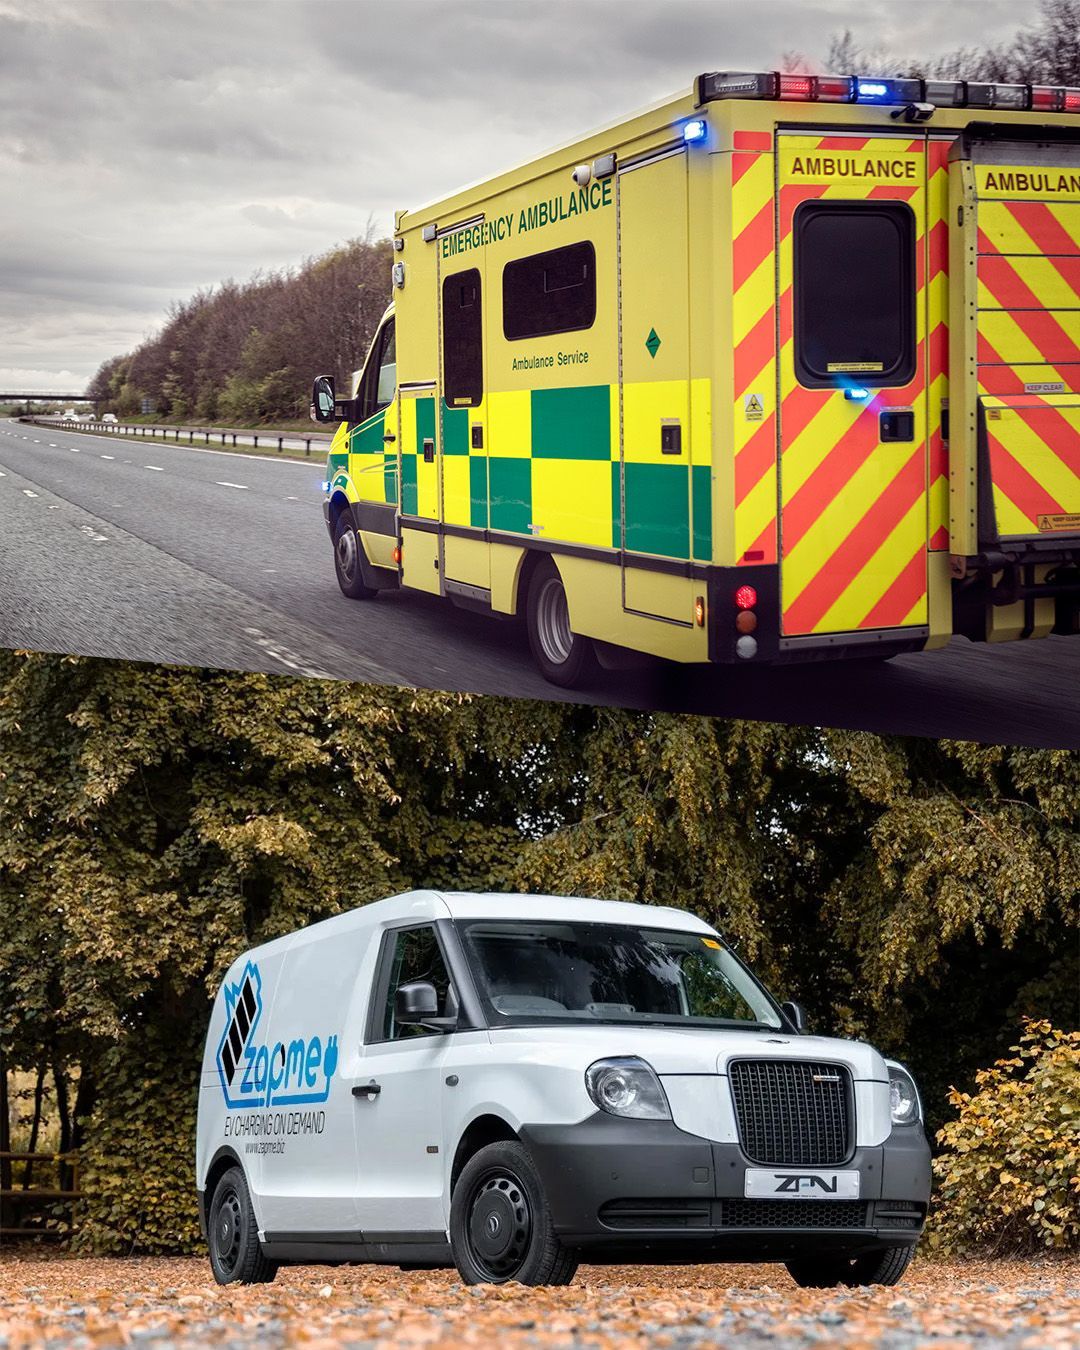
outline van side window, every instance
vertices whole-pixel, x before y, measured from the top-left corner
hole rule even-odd
[[[393,400],[396,390],[396,340],[394,319],[390,318],[382,329],[372,354],[372,359],[365,372],[358,400],[358,418],[363,421],[381,411]]]
[[[795,212],[793,298],[795,368],[799,381],[807,387],[902,386],[914,377],[916,366],[916,270],[914,213],[906,203],[881,201],[853,202],[812,201],[801,204]]]
[[[434,928],[427,926],[398,931],[395,936],[381,1030],[381,1039],[386,1041],[433,1034],[421,1026],[398,1026],[394,1016],[395,996],[397,988],[404,984],[420,981],[431,983],[436,989],[440,1015],[450,1015],[452,1011],[447,1005],[455,1003],[450,981]]]
[[[503,268],[503,335],[511,341],[591,328],[596,318],[596,265],[594,245],[590,240],[511,261]]]
[[[483,397],[483,373],[481,283],[480,271],[474,268],[447,276],[443,282],[442,299],[443,359],[444,363],[444,400],[449,407],[477,406]]]

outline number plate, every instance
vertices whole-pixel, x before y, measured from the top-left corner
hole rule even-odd
[[[858,1199],[860,1191],[860,1175],[858,1171],[837,1171],[814,1169],[766,1169],[748,1168],[745,1173],[744,1196],[756,1198],[846,1199]]]

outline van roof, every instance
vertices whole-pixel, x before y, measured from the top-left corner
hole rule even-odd
[[[461,919],[513,919],[663,926],[711,935],[715,930],[698,916],[677,908],[594,898],[527,894],[447,892],[423,888],[365,904],[262,945],[244,956],[267,956],[296,945],[355,932],[392,926],[406,920],[421,923],[442,918]]]

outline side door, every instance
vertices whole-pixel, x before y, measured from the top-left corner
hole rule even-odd
[[[691,466],[688,208],[687,155],[684,148],[643,163],[630,165],[618,172],[619,233],[621,454],[618,515],[621,523],[624,609],[693,625],[693,589],[675,569],[663,571],[663,562],[686,562],[692,557],[693,481]],[[624,555],[645,555],[656,560],[656,567],[638,566]],[[701,486],[707,510],[710,492],[708,471]]]
[[[457,997],[435,926],[429,923],[389,930],[383,935],[356,1098],[356,1140],[359,1174],[359,1222],[366,1242],[389,1241],[388,1234],[409,1234],[435,1240],[445,1234],[444,1181],[446,1167],[441,1103],[447,1062],[460,1036],[396,1023],[393,998],[400,984],[429,981],[438,993],[440,1015],[450,1015],[457,1007]],[[378,1089],[365,1096],[364,1085]]]
[[[397,388],[396,337],[395,316],[391,314],[385,318],[376,335],[364,367],[356,397],[358,420],[349,430],[347,471],[359,501],[354,504],[354,513],[368,558],[377,565],[394,567],[393,553],[397,540],[396,514],[398,509],[399,469],[400,407]]]
[[[470,264],[449,269],[440,261],[440,350],[442,385],[439,403],[439,459],[442,521],[448,526],[483,532],[488,528],[488,467],[484,345],[484,252],[467,257]],[[452,529],[442,533],[444,587],[474,599],[487,600],[490,595],[490,549],[483,537],[465,537]]]
[[[896,136],[781,132],[777,141],[781,590],[782,634],[789,638],[921,628],[927,624],[927,414],[925,346],[926,328],[926,139],[906,133]]]
[[[267,1025],[255,1025],[251,1073],[261,1110],[257,1130],[237,1145],[238,1152],[255,1151],[262,1165],[261,1195],[264,1232],[275,1234],[355,1235],[358,1226],[354,1102],[350,1088],[360,1070],[361,1047],[360,1022],[367,939],[353,934],[333,943],[300,935],[288,951],[274,991],[272,1014]]]

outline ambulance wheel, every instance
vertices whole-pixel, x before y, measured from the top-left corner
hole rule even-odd
[[[551,683],[564,688],[577,688],[587,684],[598,674],[599,668],[592,639],[573,632],[570,626],[569,610],[563,582],[556,566],[550,558],[544,558],[531,574],[526,599],[526,618],[530,649],[543,676]]]
[[[233,1167],[223,1174],[216,1186],[211,1200],[207,1230],[211,1265],[215,1279],[219,1284],[240,1283],[251,1284],[271,1282],[277,1273],[277,1264],[264,1257],[259,1243],[257,1226],[244,1173],[239,1167]]]
[[[344,595],[353,599],[369,599],[377,594],[376,589],[366,585],[363,579],[360,556],[360,542],[352,523],[351,513],[346,508],[339,514],[334,533],[334,552],[335,570],[339,586]]]
[[[894,1246],[880,1251],[861,1254],[855,1257],[825,1257],[791,1261],[786,1263],[789,1274],[799,1286],[809,1288],[820,1288],[840,1286],[893,1285],[899,1283],[914,1254],[914,1246]]]
[[[554,1230],[551,1214],[540,1179],[525,1148],[516,1141],[500,1141],[480,1149],[465,1165],[453,1192],[450,1217],[451,1250],[464,1284],[519,1282],[530,1286],[570,1284],[578,1266],[577,1253],[563,1247]]]

